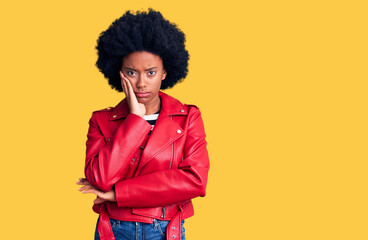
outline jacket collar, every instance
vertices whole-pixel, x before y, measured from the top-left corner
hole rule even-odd
[[[165,114],[169,116],[176,115],[186,115],[188,114],[186,109],[182,103],[176,99],[161,91],[159,91],[159,96],[161,100],[161,106],[160,113],[164,112]],[[130,111],[126,98],[125,98],[117,104],[111,113],[109,120],[115,120],[127,117],[127,116],[130,112]]]

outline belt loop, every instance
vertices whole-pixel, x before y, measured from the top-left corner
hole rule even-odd
[[[167,235],[166,239],[169,240],[180,240],[181,238],[181,228],[182,214],[182,210],[181,206],[178,205],[178,210],[174,216],[171,219],[168,225],[167,226]]]
[[[98,226],[98,230],[99,236],[101,240],[115,240],[115,238],[113,234],[111,225],[110,220],[108,215],[104,204],[102,203],[100,207],[100,212],[99,210],[100,216],[100,220]]]

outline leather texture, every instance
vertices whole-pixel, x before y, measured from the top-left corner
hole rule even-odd
[[[99,222],[99,232],[101,239],[114,239],[111,229],[108,225],[108,217],[125,221],[135,221],[152,223],[154,218],[162,220],[171,220],[167,230],[167,239],[180,239],[180,221],[192,216],[194,212],[191,199],[199,196],[204,197],[206,193],[207,178],[210,165],[208,155],[206,137],[200,111],[196,106],[183,104],[176,99],[160,91],[159,95],[161,99],[161,110],[152,133],[148,137],[151,127],[146,120],[130,112],[126,99],[122,100],[116,107],[93,112],[89,125],[86,146],[85,176],[92,185],[103,191],[108,191],[114,188],[117,202],[107,202],[93,205],[93,210],[100,215],[103,220]]]

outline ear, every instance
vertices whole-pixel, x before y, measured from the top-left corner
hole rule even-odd
[[[162,75],[162,80],[166,80],[165,79],[167,75],[166,69],[164,67]]]

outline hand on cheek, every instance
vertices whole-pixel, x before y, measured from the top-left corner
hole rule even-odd
[[[122,87],[127,99],[129,108],[131,112],[132,113],[142,117],[145,115],[146,111],[144,104],[138,102],[137,98],[136,97],[132,86],[129,80],[127,79],[122,71],[120,71],[121,81]]]

